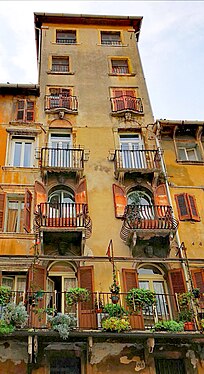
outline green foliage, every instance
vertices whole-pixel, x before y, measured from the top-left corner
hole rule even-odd
[[[142,308],[146,306],[151,307],[156,301],[155,293],[149,290],[136,288],[133,288],[127,292],[126,300],[127,304],[130,309],[130,312],[137,312]]]
[[[16,328],[12,325],[8,324],[2,319],[1,321],[0,319],[0,335],[6,335],[12,333],[15,329]]]
[[[118,294],[119,294],[120,290],[120,287],[117,282],[113,282],[109,288],[111,293]]]
[[[204,329],[204,319],[201,319],[200,322],[201,328]]]
[[[184,330],[184,326],[183,322],[177,322],[173,320],[168,320],[170,321],[165,321],[156,323],[153,329],[155,331],[165,331],[180,332]]]
[[[17,327],[21,327],[21,328],[25,326],[28,320],[28,314],[24,305],[22,304],[24,303],[20,303],[17,305],[12,302],[10,302],[5,306],[2,314],[2,318],[8,326],[9,325],[15,326]]]
[[[120,318],[116,317],[111,317],[102,321],[102,327],[104,331],[116,332],[127,331],[131,329],[130,323],[127,317]]]
[[[74,304],[78,302],[85,302],[89,301],[90,297],[90,292],[85,288],[76,287],[74,288],[70,288],[70,289],[66,294],[66,302],[68,306],[72,306]]]
[[[106,304],[104,308],[103,307],[103,312],[108,313],[109,315],[109,317],[121,317],[127,314],[127,313],[123,307],[117,304],[113,304],[109,303],[111,304]]]
[[[12,292],[9,287],[4,286],[0,286],[0,305],[3,305],[4,306],[10,302],[12,296]]]
[[[190,306],[191,300],[195,299],[194,298],[193,293],[191,292],[186,292],[184,293],[178,294],[178,302],[181,310],[188,309]]]
[[[178,320],[184,322],[191,322],[193,318],[193,312],[189,310],[181,310],[178,317]]]
[[[64,339],[67,339],[69,335],[70,330],[76,327],[76,317],[70,314],[65,314],[59,313],[55,316],[48,316],[48,320],[50,323],[52,329],[59,332],[60,337]]]

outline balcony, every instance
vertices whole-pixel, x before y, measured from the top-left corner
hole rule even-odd
[[[152,236],[163,235],[168,235],[175,232],[178,226],[178,221],[173,215],[173,211],[171,206],[163,205],[138,205],[132,204],[126,206],[124,214],[124,219],[123,224],[120,235],[122,240],[126,241],[129,235],[134,232],[138,235],[142,234],[144,237],[146,231],[147,236],[152,232]]]
[[[161,171],[161,155],[159,150],[115,150],[114,159],[113,157],[115,172],[115,176],[118,180],[118,178],[126,173],[130,173],[137,172],[145,174],[155,172]]]
[[[67,172],[65,173],[72,172],[82,174],[84,167],[84,150],[77,148],[65,148],[67,149],[57,148],[46,147],[41,149],[41,170],[44,172]]]
[[[141,98],[137,98],[132,96],[127,95],[123,95],[118,97],[113,97],[110,99],[111,101],[112,114],[115,115],[122,115],[126,112],[130,112],[136,114],[143,114],[143,106]]]
[[[24,292],[13,292],[12,301],[16,302],[22,301],[26,307],[28,314],[28,320],[24,329],[29,329],[34,328],[51,330],[51,326],[48,321],[48,315],[51,316],[59,312],[76,318],[76,325],[74,330],[102,330],[102,321],[110,316],[105,312],[105,306],[108,304],[112,304],[111,299],[111,293],[95,292],[91,293],[89,301],[83,302],[77,302],[70,306],[66,305],[66,292],[52,291],[54,292],[40,291],[41,296],[37,296],[39,292],[26,293]],[[119,300],[117,305],[123,307],[128,317],[132,331],[144,331],[151,332],[157,322],[163,322],[171,320],[178,320],[179,308],[177,300],[177,295],[173,295],[168,293],[155,293],[156,303],[152,306],[145,305],[140,311],[129,310],[126,304],[126,299],[127,293],[119,293]],[[180,332],[176,332],[176,334],[180,334]]]
[[[76,96],[70,96],[62,94],[58,94],[60,95],[46,95],[45,98],[45,111],[48,112],[52,113],[56,112],[63,111],[66,113],[77,114],[78,112],[78,101]]]

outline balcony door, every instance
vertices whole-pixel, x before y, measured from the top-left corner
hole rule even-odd
[[[55,190],[49,197],[49,215],[50,219],[69,218],[77,217],[76,216],[76,207],[74,203],[74,195],[73,195],[69,192],[65,190]]]
[[[122,163],[122,167],[125,169],[142,169],[146,167],[146,163],[144,151],[144,145],[142,140],[139,134],[123,134],[125,135],[120,135],[120,144]]]
[[[72,165],[71,144],[71,136],[70,134],[66,134],[60,133],[59,134],[53,133],[54,134],[50,134],[50,141],[49,154],[48,159],[49,157],[49,166],[55,167],[70,168]]]
[[[142,220],[151,220],[155,218],[154,208],[152,203],[151,198],[146,192],[137,190],[134,190],[127,194],[127,201],[130,206],[129,210],[132,213],[131,218]]]

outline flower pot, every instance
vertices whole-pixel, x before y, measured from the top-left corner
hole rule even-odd
[[[112,293],[111,298],[113,304],[117,304],[119,300],[119,295],[113,294]]]
[[[195,323],[193,322],[185,322],[184,325],[184,330],[187,331],[195,331]]]

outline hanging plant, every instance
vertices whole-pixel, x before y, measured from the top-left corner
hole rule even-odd
[[[89,301],[90,297],[90,292],[85,288],[76,287],[74,288],[70,288],[68,292],[66,292],[66,302],[68,306],[71,306],[79,302],[85,302]]]

